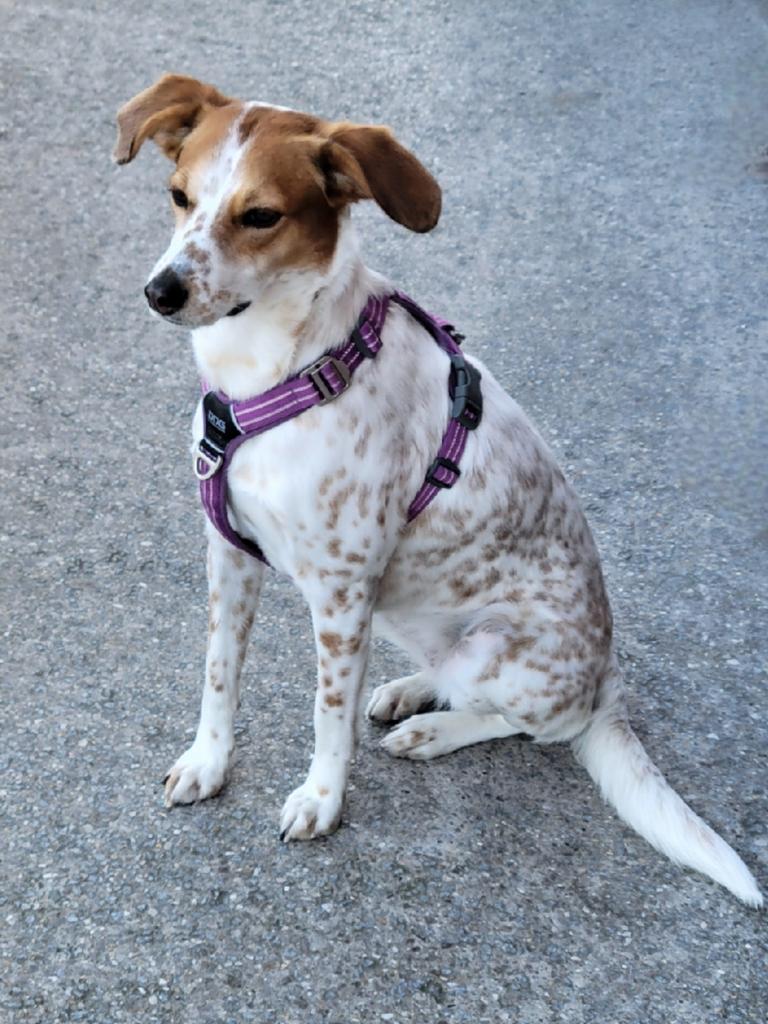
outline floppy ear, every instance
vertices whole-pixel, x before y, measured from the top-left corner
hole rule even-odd
[[[333,205],[372,197],[390,218],[416,232],[428,232],[438,223],[441,207],[441,190],[436,181],[415,157],[398,142],[387,127],[340,125],[331,131],[330,140],[321,152],[321,166],[327,181],[326,194]]]
[[[152,86],[140,93],[123,106],[117,113],[118,137],[112,156],[116,163],[125,164],[133,160],[145,140],[151,137],[170,159],[176,159],[184,139],[199,120],[206,107],[224,106],[232,101],[213,87],[188,76],[165,74]]]

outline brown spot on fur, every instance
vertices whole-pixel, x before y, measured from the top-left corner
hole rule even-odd
[[[348,665],[339,670],[339,675],[342,679],[348,677],[351,673],[351,669]]]
[[[343,694],[339,693],[327,693],[325,696],[325,703],[330,707],[341,707],[345,703]]]
[[[325,525],[329,529],[335,529],[338,523],[341,510],[344,505],[355,491],[356,487],[355,483],[350,483],[338,491],[331,499],[329,503],[329,515]]]
[[[362,458],[365,454],[367,450],[369,441],[372,433],[372,429],[370,425],[366,425],[363,432],[356,442],[354,449],[354,453],[358,458]]]
[[[579,695],[578,691],[572,694],[563,696],[555,703],[551,707],[545,718],[546,721],[550,721],[569,709],[576,701]]]
[[[322,679],[322,686],[329,688],[334,684],[332,678],[328,675],[324,675]]]
[[[327,787],[322,786],[318,786],[318,795],[322,797],[322,796],[326,796],[328,795],[330,791]]]
[[[340,538],[336,537],[331,539],[328,543],[327,548],[329,554],[334,557],[339,557],[341,552],[340,553],[340,549],[341,543]]]
[[[211,604],[215,604],[220,601],[221,597],[220,591],[217,589],[215,589],[210,592],[209,600]]]
[[[503,650],[490,659],[484,670],[476,679],[479,684],[498,678],[503,665],[518,660],[520,654],[534,645],[536,640],[532,637],[511,637],[507,636],[505,641]]]
[[[188,258],[192,262],[198,263],[202,267],[207,267],[210,263],[210,254],[199,246],[195,241],[189,241],[184,248],[184,253]]]
[[[352,552],[347,554],[345,559],[348,563],[359,564],[364,564],[366,560],[364,556],[358,553]]]
[[[236,641],[243,652],[253,623],[254,615],[251,611],[245,618],[240,626],[236,630]]]
[[[331,656],[336,657],[340,656],[343,642],[341,635],[335,632],[325,631],[319,633],[319,639],[321,643],[329,652]]]
[[[357,498],[358,512],[361,519],[366,519],[369,514],[370,508],[369,502],[371,495],[371,489],[369,485],[365,484],[361,484],[358,490]]]
[[[236,549],[227,551],[227,556],[231,562],[236,568],[242,570],[245,566],[245,554],[241,551]]]

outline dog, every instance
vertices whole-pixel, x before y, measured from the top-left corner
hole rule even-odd
[[[438,452],[449,416],[448,357],[404,306],[390,303],[381,332],[381,351],[359,367],[345,392],[238,446],[227,469],[229,527],[261,550],[274,568],[290,576],[310,606],[318,657],[314,753],[306,780],[286,799],[279,831],[284,842],[329,835],[340,823],[372,630],[411,655],[419,671],[375,688],[366,711],[372,722],[394,726],[381,743],[391,755],[424,761],[488,739],[522,735],[539,742],[567,742],[623,819],[670,859],[708,875],[752,907],[763,904],[756,882],[742,861],[671,789],[630,728],[599,555],[577,497],[525,413],[475,358],[466,361],[482,379],[482,421],[468,434],[455,481],[409,522],[408,510]],[[174,164],[169,188],[176,224],[171,243],[150,274],[145,291],[152,310],[167,323],[191,329],[195,358],[206,387],[234,401],[260,395],[308,367],[349,337],[367,301],[393,294],[393,285],[363,264],[350,214],[355,202],[372,199],[392,220],[415,232],[430,231],[441,214],[441,188],[420,162],[384,127],[335,122],[270,104],[235,100],[193,77],[166,75],[120,108],[115,161],[128,164],[150,138]],[[165,788],[167,806],[206,799],[222,789],[232,754],[240,677],[265,567],[208,523],[209,632],[202,709],[195,740],[170,769]],[[204,430],[202,405],[193,424],[197,452]]]

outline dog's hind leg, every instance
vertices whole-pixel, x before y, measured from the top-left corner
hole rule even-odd
[[[231,545],[208,524],[209,626],[205,677],[199,723],[194,743],[175,763],[166,777],[165,798],[167,806],[201,800],[216,794],[223,786],[234,743],[234,715],[239,703],[240,675],[264,573],[264,565]]]
[[[511,605],[494,605],[475,615],[442,661],[425,674],[431,685],[431,695],[437,707],[449,710],[414,715],[383,739],[383,747],[394,755],[426,759],[487,739],[526,734],[540,741],[569,740],[579,733],[589,719],[597,679],[599,656],[591,657],[586,642],[571,636],[571,626],[530,610],[523,616]],[[393,684],[392,701],[386,686],[375,693],[377,717],[384,718],[403,682]],[[417,694],[424,683],[410,682]]]

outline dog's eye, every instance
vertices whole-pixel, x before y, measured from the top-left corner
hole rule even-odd
[[[240,221],[242,225],[246,227],[262,228],[268,228],[276,224],[281,219],[282,214],[274,209],[255,207],[245,211],[241,216]]]
[[[182,189],[174,187],[170,189],[171,196],[174,203],[178,208],[186,209],[189,205],[189,200],[186,194]]]

